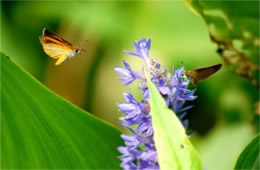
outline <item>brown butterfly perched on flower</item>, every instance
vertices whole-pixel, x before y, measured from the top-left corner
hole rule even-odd
[[[194,86],[197,86],[199,81],[203,80],[210,76],[216,72],[220,69],[222,65],[220,64],[216,64],[218,65],[215,65],[203,68],[187,71],[185,73],[186,76],[190,78],[192,83],[193,83]]]
[[[65,61],[66,59],[71,58],[85,50],[80,48],[81,47],[74,46],[70,43],[60,37],[48,30],[49,29],[44,28],[43,30],[43,34],[40,37],[40,41],[43,47],[44,52],[49,56],[52,58],[57,59],[55,65],[58,65]]]

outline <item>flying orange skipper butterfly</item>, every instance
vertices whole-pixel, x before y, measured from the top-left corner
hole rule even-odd
[[[203,80],[207,78],[216,72],[220,69],[222,65],[220,64],[216,64],[218,65],[215,65],[203,68],[187,71],[185,73],[186,76],[190,78],[192,83],[193,83],[194,86],[197,86],[199,81]]]
[[[58,65],[65,61],[66,59],[71,58],[85,50],[80,48],[81,47],[74,46],[70,43],[60,37],[48,30],[49,29],[44,28],[43,30],[43,34],[40,37],[40,41],[43,47],[44,52],[49,56],[52,58],[57,59],[55,65]]]

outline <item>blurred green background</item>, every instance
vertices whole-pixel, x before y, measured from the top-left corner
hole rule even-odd
[[[259,91],[246,79],[230,72],[216,52],[217,46],[211,42],[206,25],[201,18],[190,11],[183,1],[106,1],[93,2],[95,1],[78,2],[60,1],[50,2],[16,1],[12,2],[4,1],[1,5],[1,50],[41,82],[56,93],[83,109],[102,119],[112,123],[123,131],[118,118],[123,115],[118,112],[117,103],[124,101],[122,94],[125,90],[133,92],[137,98],[141,97],[138,90],[136,82],[130,86],[126,87],[116,79],[118,75],[114,72],[114,67],[122,64],[122,60],[128,61],[137,72],[142,69],[143,61],[123,53],[124,48],[133,51],[133,41],[142,38],[152,37],[152,45],[150,57],[159,59],[162,64],[170,71],[174,68],[184,66],[186,70],[208,66],[220,63],[224,64],[221,70],[211,77],[199,84],[196,91],[197,99],[193,102],[194,108],[190,110],[188,117],[191,129],[197,132],[191,139],[202,157],[204,167],[211,169],[218,168],[232,168],[238,155],[245,146],[258,131],[258,121],[259,117],[256,113],[256,103],[259,97]],[[87,43],[82,46],[88,51],[58,66],[54,65],[55,61],[48,57],[43,51],[39,39],[43,28],[48,28],[76,46],[87,39]]]

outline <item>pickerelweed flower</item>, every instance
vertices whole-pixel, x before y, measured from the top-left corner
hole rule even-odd
[[[156,149],[153,137],[153,130],[150,111],[149,98],[149,93],[146,79],[143,72],[139,73],[132,70],[129,64],[125,61],[123,61],[124,67],[115,67],[115,71],[123,77],[117,78],[126,86],[139,79],[139,87],[142,92],[143,100],[137,101],[131,93],[124,93],[125,102],[119,103],[118,106],[121,112],[125,114],[125,116],[120,118],[121,122],[121,125],[129,129],[134,135],[121,135],[125,142],[125,146],[118,147],[119,152],[123,154],[120,157],[121,162],[120,166],[124,169],[128,170],[143,169],[160,169],[158,162]],[[194,90],[187,89],[189,83],[189,79],[184,74],[185,71],[183,67],[173,71],[172,76],[165,68],[161,66],[158,60],[149,58],[149,51],[151,47],[151,39],[145,39],[143,38],[133,44],[135,52],[125,50],[129,55],[138,57],[144,60],[145,64],[144,68],[149,74],[153,83],[154,83],[170,109],[174,111],[182,122],[184,127],[187,129],[188,123],[184,118],[186,111],[193,106],[189,106],[183,107],[185,101],[191,101],[195,99]]]

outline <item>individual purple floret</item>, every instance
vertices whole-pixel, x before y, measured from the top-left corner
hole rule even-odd
[[[126,86],[130,84],[136,79],[144,79],[144,78],[140,73],[136,72],[135,72],[131,69],[129,64],[125,61],[123,61],[124,65],[127,68],[121,67],[116,67],[115,70],[117,73],[125,77],[117,78],[121,81],[125,83],[124,85]]]
[[[121,137],[125,142],[125,146],[118,147],[118,151],[122,154],[119,158],[122,161],[120,165],[123,169],[128,170],[143,169],[141,170],[160,169],[157,157],[157,153],[154,142],[153,135],[152,118],[150,113],[149,94],[147,83],[143,72],[139,73],[132,70],[127,62],[123,60],[124,67],[115,67],[115,71],[123,77],[117,78],[127,86],[139,78],[139,88],[142,93],[143,100],[137,101],[131,93],[124,93],[125,102],[119,103],[118,106],[120,111],[126,115],[120,118],[121,122],[121,125],[129,129],[134,135],[128,135],[122,134]],[[183,120],[186,113],[192,106],[183,107],[185,101],[191,101],[195,99],[194,90],[188,90],[189,80],[184,74],[185,71],[183,67],[174,70],[172,76],[165,68],[161,66],[158,60],[150,59],[149,52],[151,45],[151,38],[147,40],[143,38],[134,43],[134,52],[126,50],[124,51],[130,55],[138,57],[144,60],[145,64],[144,68],[149,74],[153,83],[155,84],[158,90],[165,100],[169,108],[173,110],[179,117],[182,122],[184,127],[187,128],[188,124],[187,120]]]

